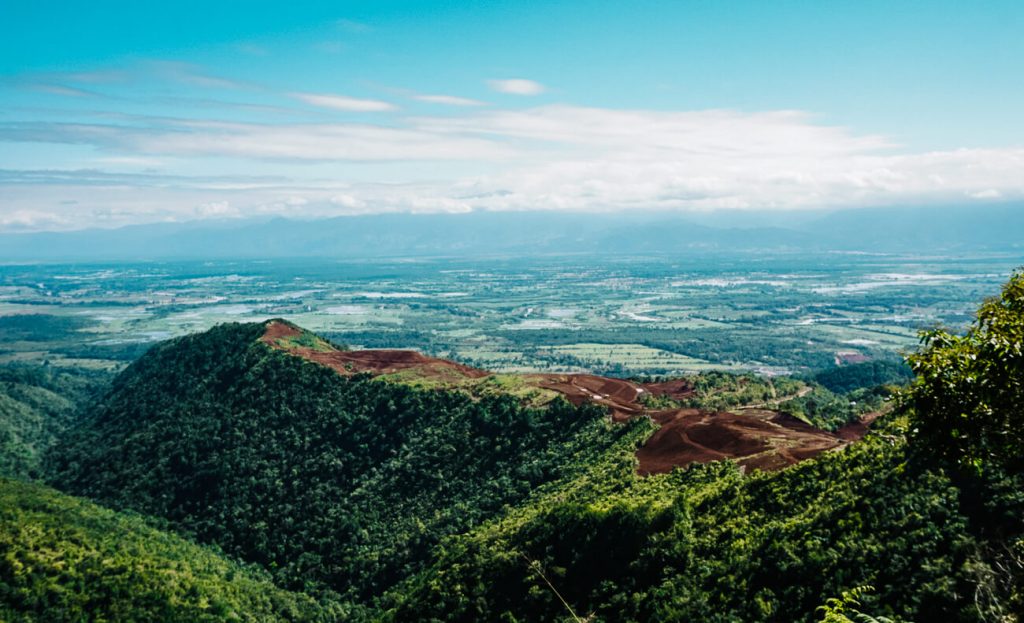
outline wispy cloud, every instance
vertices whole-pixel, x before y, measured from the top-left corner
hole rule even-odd
[[[346,32],[353,33],[365,33],[370,32],[374,29],[370,25],[350,19],[339,19],[334,22],[335,27]]]
[[[290,96],[311,105],[330,109],[354,112],[383,112],[398,109],[395,105],[385,101],[379,100],[356,98],[342,95],[330,94],[302,93],[292,93]]]
[[[503,159],[513,153],[509,147],[485,137],[457,136],[412,128],[397,128],[360,124],[262,124],[207,121],[151,119],[147,125],[140,125],[143,119],[136,117],[131,125],[39,122],[31,123],[0,124],[0,140],[93,145],[112,152],[143,155],[206,156],[251,159],[291,160],[384,161]]]
[[[135,62],[126,67],[117,69],[99,69],[91,71],[63,72],[37,72],[21,76],[17,82],[27,86],[42,85],[59,85],[64,88],[78,90],[87,94],[96,94],[91,91],[84,89],[83,84],[95,88],[101,85],[109,87],[128,86],[148,82],[165,82],[207,89],[253,90],[257,86],[250,83],[210,74],[202,67],[196,64],[171,60],[155,59],[147,59]]]
[[[226,89],[248,89],[254,86],[245,82],[208,74],[200,66],[190,63],[166,60],[150,60],[143,64],[145,68],[163,78],[174,82],[203,88]]]
[[[346,50],[346,46],[344,43],[337,41],[323,41],[313,44],[312,48],[315,50],[329,54],[340,54]]]
[[[429,103],[453,106],[468,107],[482,106],[486,104],[481,101],[462,97],[447,95],[440,95],[420,94],[411,97],[416,100]]]
[[[88,97],[96,97],[100,95],[92,91],[64,85],[50,84],[31,84],[28,88],[41,92],[68,97],[75,97],[79,98]]]
[[[133,175],[93,170],[0,173],[7,227],[26,227],[34,217],[44,226],[69,227],[99,219],[106,223],[175,218],[206,218],[276,213],[312,216],[344,213],[543,209],[592,210],[752,208],[791,209],[930,202],[1015,200],[1024,198],[1024,147],[910,151],[884,136],[823,124],[801,111],[744,112],[731,110],[655,111],[553,105],[514,110],[467,106],[447,114],[414,117],[388,116],[388,125],[327,122],[239,122],[121,115],[90,123],[34,121],[0,123],[0,141],[87,145],[99,151],[88,166],[139,171]],[[328,109],[361,112],[393,110],[391,103],[333,95],[301,93],[291,97]],[[176,163],[200,163],[214,170],[271,171],[281,177],[211,177],[195,175],[195,164],[173,175]],[[410,179],[410,163],[432,175]],[[448,96],[405,95],[414,98],[444,98],[433,103],[453,105]],[[361,171],[359,179],[337,178],[338,171]]]
[[[503,93],[525,96],[531,96],[543,93],[546,89],[543,84],[527,79],[516,78],[514,79],[499,79],[489,80],[488,84],[492,90]]]

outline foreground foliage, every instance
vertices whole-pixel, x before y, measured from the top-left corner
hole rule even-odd
[[[342,611],[322,608],[310,597],[277,589],[263,572],[241,566],[183,539],[155,529],[136,517],[123,515],[38,485],[0,478],[0,621],[52,623],[88,621],[155,621],[190,623],[222,621],[334,621]]]
[[[908,397],[913,407],[916,438],[943,458],[976,470],[992,464],[1018,471],[1024,468],[1024,272],[1017,272],[1004,287],[1001,296],[986,301],[979,310],[977,319],[964,336],[956,335],[940,329],[923,334],[924,349],[909,358],[917,378]]]

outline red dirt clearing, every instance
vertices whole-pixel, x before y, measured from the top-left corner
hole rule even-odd
[[[558,392],[566,397],[571,403],[578,405],[588,401],[610,407],[617,420],[640,414],[645,410],[638,400],[643,390],[639,385],[624,380],[609,378],[586,374],[527,374],[522,376],[528,384]]]
[[[833,433],[819,430],[791,416],[765,408],[747,408],[741,413],[715,412],[690,409],[649,410],[639,400],[644,392],[679,400],[693,395],[693,388],[685,379],[645,384],[587,374],[526,374],[521,376],[528,385],[558,392],[577,405],[588,402],[607,406],[614,420],[623,421],[639,416],[650,416],[660,427],[636,453],[639,474],[665,473],[694,462],[706,462],[730,458],[748,469],[777,470],[862,438],[878,414],[872,414]],[[490,372],[450,361],[428,357],[411,350],[367,350],[357,351],[325,350],[290,344],[284,346],[277,340],[303,336],[302,330],[287,322],[270,321],[261,340],[272,347],[329,367],[345,376],[363,372],[380,375],[415,369],[416,376],[445,382],[488,377]]]
[[[734,459],[742,466],[764,470],[780,469],[847,443],[835,435],[814,428],[794,418],[770,411],[746,412],[742,414],[703,411],[696,409],[680,409],[656,412],[649,415],[662,426],[637,452],[639,463],[638,472],[642,474],[667,473],[673,468],[695,462],[706,462],[728,458]]]
[[[415,351],[405,350],[372,350],[350,351],[334,350],[322,351],[301,346],[282,348],[277,342],[280,338],[297,337],[302,334],[302,330],[292,325],[276,321],[272,321],[267,324],[266,331],[260,340],[274,348],[279,349],[329,367],[341,374],[347,376],[363,372],[379,375],[393,373],[410,369],[422,369],[426,375],[443,379],[462,378],[480,378],[488,376],[489,372],[454,362],[425,356]]]
[[[642,387],[653,395],[667,397],[677,400],[682,400],[694,395],[694,390],[690,382],[685,379],[674,379],[672,380],[655,383],[648,383],[642,384]]]

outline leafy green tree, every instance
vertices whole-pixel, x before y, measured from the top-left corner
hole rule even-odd
[[[858,610],[861,605],[860,601],[863,595],[874,590],[871,586],[861,586],[842,592],[840,597],[827,599],[825,605],[818,608],[822,615],[820,623],[897,623],[894,619],[886,617],[874,617]]]
[[[964,335],[956,335],[941,329],[929,330],[921,336],[925,348],[908,359],[917,377],[907,396],[915,435],[929,451],[940,457],[975,471],[980,470],[987,461],[1018,472],[1024,465],[1024,273],[1016,272],[1002,290],[1001,296],[986,301],[980,308],[975,321]]]

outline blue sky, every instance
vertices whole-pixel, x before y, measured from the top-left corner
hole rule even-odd
[[[856,206],[1017,200],[1024,194],[1024,5],[1018,2],[212,2],[94,2],[3,3],[0,20],[0,230],[60,229],[201,218],[234,218],[275,214],[302,217],[371,212],[545,209],[614,210],[806,209]]]

